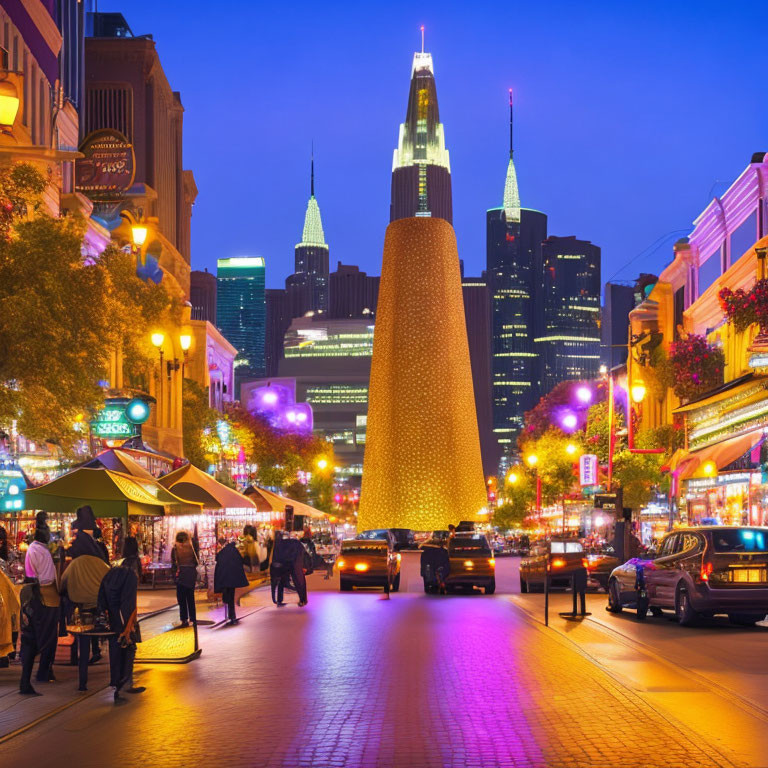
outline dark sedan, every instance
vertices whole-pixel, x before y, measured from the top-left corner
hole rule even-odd
[[[664,609],[673,610],[680,624],[684,626],[695,624],[698,618],[726,614],[732,623],[748,626],[764,619],[768,611],[768,528],[711,526],[675,530],[665,536],[653,556],[645,559],[635,558],[613,570],[608,586],[610,612],[619,612],[625,607],[634,607],[642,619],[649,608],[656,615]]]

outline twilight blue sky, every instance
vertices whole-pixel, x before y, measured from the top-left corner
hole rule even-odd
[[[587,238],[603,248],[603,278],[631,279],[639,270],[658,271],[671,255],[671,245],[717,191],[721,193],[744,168],[753,152],[768,149],[768,85],[765,46],[768,3],[747,1],[550,2],[291,2],[172,0],[100,0],[98,9],[123,11],[135,34],[152,33],[172,88],[180,91],[185,108],[185,166],[193,171],[200,191],[193,213],[193,268],[214,270],[216,257],[263,254],[267,262],[267,286],[277,287],[292,270],[294,244],[299,241],[309,186],[310,141],[315,143],[316,187],[333,269],[338,259],[379,275],[384,232],[388,221],[392,153],[406,106],[412,55],[419,45],[418,25],[425,24],[427,48],[433,55],[441,115],[451,156],[455,227],[467,274],[479,274],[485,263],[485,209],[500,204],[507,159],[507,88],[516,93],[515,154],[522,204],[548,213],[550,234]]]

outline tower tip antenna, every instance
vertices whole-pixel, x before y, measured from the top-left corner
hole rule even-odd
[[[424,25],[420,25],[421,39],[421,52],[423,55],[425,46],[424,37],[424,33],[425,29]]]
[[[314,143],[312,139],[311,146],[311,197],[314,197]]]

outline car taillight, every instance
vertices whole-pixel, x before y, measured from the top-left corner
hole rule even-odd
[[[490,558],[489,561],[489,563],[491,567],[495,567],[496,562],[495,559],[496,558]]]
[[[551,561],[551,567],[556,568],[560,568],[565,566],[567,562],[563,559],[559,558],[556,558]]]
[[[398,552],[396,556],[397,561],[400,562],[401,562],[401,554]]]
[[[364,563],[356,563],[354,567],[356,571],[361,572],[367,571],[369,568],[368,564]]]
[[[343,559],[339,559],[338,561],[337,559],[337,565],[340,569],[345,567],[346,564],[344,560]]]
[[[713,566],[711,562],[704,562],[701,567],[699,576],[701,581],[708,582],[709,578],[713,571]]]
[[[586,558],[582,558],[582,567],[588,570],[589,570],[589,566],[590,564],[588,559]]]
[[[464,562],[464,566],[467,568],[473,568],[474,564],[475,563],[471,560],[465,560]]]

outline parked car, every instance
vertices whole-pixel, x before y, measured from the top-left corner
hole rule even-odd
[[[640,618],[644,618],[649,609],[656,615],[665,610],[673,610],[680,624],[684,626],[694,625],[699,617],[726,614],[731,622],[743,626],[753,625],[768,615],[768,528],[748,527],[707,526],[675,530],[664,537],[656,551],[646,558],[635,558],[614,569],[610,576],[608,588],[609,610],[618,614],[624,607],[635,607]]]
[[[400,572],[401,554],[395,551],[393,538],[387,530],[377,531],[378,536],[367,537],[363,536],[343,541],[336,563],[340,576],[340,591],[351,591],[354,587],[381,586],[386,593],[398,591],[400,586]]]
[[[521,560],[519,568],[521,592],[544,591],[548,564],[550,576],[550,588],[566,588],[570,586],[573,571],[579,568],[587,567],[581,542],[575,539],[554,538],[550,541],[542,540],[531,545],[529,554]]]
[[[418,545],[415,539],[414,533],[411,529],[397,528],[391,528],[389,529],[374,529],[362,532],[357,535],[355,539],[379,539],[388,534],[392,538],[392,543],[396,551],[412,549],[418,549]]]
[[[588,586],[595,588],[601,588],[607,591],[609,579],[612,572],[620,563],[613,548],[610,546],[599,552],[592,552],[586,556],[588,576]]]
[[[449,573],[445,581],[446,589],[452,591],[458,588],[471,588],[478,587],[483,588],[486,595],[494,594],[496,588],[495,573],[495,560],[486,536],[482,534],[458,534],[448,542],[448,552],[450,564]]]

